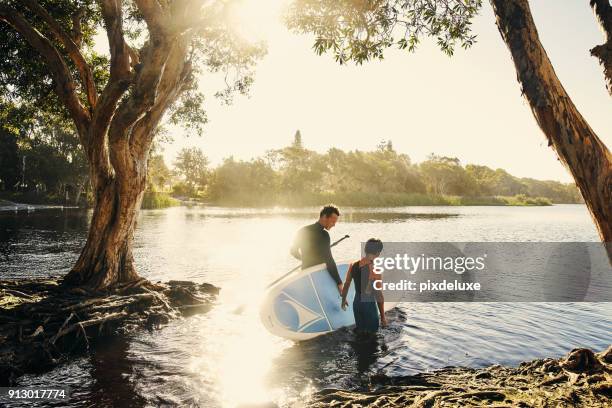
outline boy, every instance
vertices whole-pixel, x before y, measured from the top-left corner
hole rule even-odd
[[[373,260],[379,256],[383,248],[383,244],[381,240],[374,238],[370,238],[365,245],[365,256],[360,260],[352,264],[348,270],[342,293],[342,301],[341,305],[344,311],[348,305],[347,297],[351,282],[354,281],[355,285],[355,297],[353,301],[353,311],[355,318],[357,333],[377,333],[380,323],[384,328],[387,324],[384,312],[384,298],[381,290],[375,290],[373,286],[373,281],[381,279],[381,275],[375,273],[373,269]]]

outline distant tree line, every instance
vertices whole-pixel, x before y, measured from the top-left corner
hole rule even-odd
[[[269,151],[264,156],[245,161],[228,157],[217,167],[211,168],[204,154],[197,148],[183,149],[175,162],[172,187],[165,183],[166,188],[171,188],[175,195],[198,197],[214,203],[241,205],[282,203],[295,205],[302,202],[306,204],[319,198],[355,197],[352,201],[360,201],[358,197],[378,197],[386,195],[394,201],[401,201],[401,194],[406,195],[408,202],[419,196],[437,197],[442,196],[454,196],[478,198],[499,196],[508,197],[517,197],[519,202],[530,204],[529,199],[544,198],[553,203],[580,203],[582,198],[574,184],[514,177],[503,169],[493,169],[486,166],[470,164],[463,166],[457,158],[432,155],[425,161],[419,164],[412,163],[408,155],[395,151],[391,141],[381,142],[374,151],[348,151],[332,148],[323,154],[304,148],[299,130],[292,144],[283,148]],[[166,168],[161,172],[167,174],[172,173]],[[160,156],[153,160],[164,162]],[[164,177],[165,182],[171,179]]]

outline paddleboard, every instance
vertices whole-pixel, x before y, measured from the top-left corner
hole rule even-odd
[[[303,270],[299,270],[274,284],[267,292],[260,310],[260,316],[263,324],[271,333],[284,338],[298,341],[310,339],[345,327],[355,325],[352,303],[355,290],[352,282],[347,298],[349,306],[345,310],[341,310],[341,298],[334,281],[328,272],[324,263]],[[339,275],[344,283],[350,263],[346,262],[337,263]],[[395,307],[396,303],[385,303],[385,310],[389,310]]]

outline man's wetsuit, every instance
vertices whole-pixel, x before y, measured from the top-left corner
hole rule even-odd
[[[318,221],[313,224],[308,225],[300,229],[297,234],[291,249],[291,254],[296,258],[302,261],[302,269],[318,264],[325,263],[331,276],[337,284],[343,283],[338,273],[337,267],[330,248],[330,237],[328,232]]]

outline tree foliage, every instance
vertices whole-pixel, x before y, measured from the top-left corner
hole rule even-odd
[[[53,195],[63,203],[68,195],[69,203],[75,203],[85,189],[89,178],[86,159],[82,148],[70,122],[60,116],[37,110],[35,106],[29,106],[25,103],[17,105],[0,98],[0,144],[4,145],[0,152],[0,184],[2,189],[28,196],[29,193],[36,192],[39,197],[34,199],[43,201]]]
[[[165,191],[170,184],[171,186],[173,179],[173,175],[171,171],[165,163],[163,155],[159,154],[151,154],[149,158],[147,184],[147,190],[151,192]]]
[[[208,182],[209,173],[208,168],[209,161],[200,148],[191,147],[193,148],[185,148],[180,151],[174,164],[178,176],[186,183],[189,192],[193,194],[204,189]]]
[[[372,59],[382,59],[386,48],[394,46],[400,49],[414,51],[424,36],[434,38],[441,50],[451,56],[457,44],[465,48],[470,47],[476,39],[471,30],[471,21],[481,6],[481,0],[294,0],[289,8],[286,18],[288,26],[296,32],[305,33],[312,33],[316,36],[313,48],[318,55],[328,52],[333,53],[337,62],[343,64],[351,61],[359,64]]]
[[[237,161],[232,156],[223,161],[221,165],[212,171],[211,179],[207,197],[212,201],[228,203],[266,204],[273,201],[280,188],[281,182],[281,177],[264,159],[260,158],[249,161]]]

